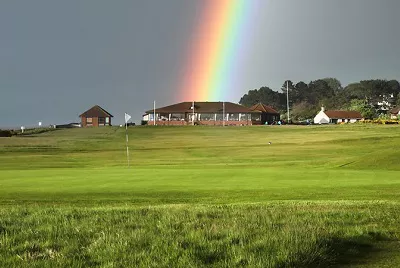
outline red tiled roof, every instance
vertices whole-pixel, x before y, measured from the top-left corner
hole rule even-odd
[[[80,115],[80,117],[113,117],[112,115],[102,108],[100,106],[96,105],[94,106],[85,112]]]
[[[334,119],[361,119],[363,118],[361,114],[359,112],[355,111],[325,111],[325,113],[329,118]]]
[[[279,114],[279,112],[278,112],[271,107],[266,105],[262,103],[258,103],[249,108],[250,110],[254,111],[258,111],[267,113],[272,114]]]
[[[400,110],[400,107],[396,107],[390,110],[391,115],[392,114],[399,114]]]
[[[195,102],[195,113],[223,113],[223,105],[225,105],[225,113],[249,113],[253,112],[248,108],[241,105],[229,102],[214,102]],[[156,113],[187,113],[192,112],[192,102],[183,102],[175,104],[168,106],[162,107],[155,110]],[[148,114],[153,113],[153,110],[149,110],[145,112]]]

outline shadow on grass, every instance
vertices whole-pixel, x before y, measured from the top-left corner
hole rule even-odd
[[[281,266],[284,267],[345,267],[355,265],[370,264],[379,259],[383,249],[375,245],[379,242],[391,242],[398,241],[389,235],[375,232],[370,232],[367,234],[354,237],[344,238],[333,237],[326,240],[322,241],[321,245],[325,245],[326,249],[325,253],[312,261],[307,263],[308,256],[302,256],[297,259],[300,263],[293,263],[288,266]]]
[[[365,237],[356,237],[348,240],[342,239],[333,239],[331,242],[330,249],[332,250],[333,260],[328,263],[335,267],[340,267],[346,265],[350,265],[361,264],[366,263],[366,258],[374,255],[378,255],[381,249],[375,248],[371,241],[366,241]]]

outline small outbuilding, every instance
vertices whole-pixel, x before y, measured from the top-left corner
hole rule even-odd
[[[80,115],[81,121],[81,126],[84,127],[96,127],[107,126],[111,126],[111,119],[113,116],[108,112],[102,108],[98,105],[96,105],[91,108]]]
[[[325,111],[324,107],[322,107],[320,112],[315,116],[314,121],[315,124],[326,124],[333,123],[331,124],[344,123],[354,123],[359,121],[363,119],[363,118],[360,112],[354,111],[343,111],[339,110]]]
[[[400,107],[396,107],[390,110],[390,115],[391,119],[399,119],[400,117]]]
[[[252,111],[261,113],[261,124],[271,124],[280,120],[280,113],[271,107],[264,104],[260,102],[261,103],[258,103],[249,108]]]

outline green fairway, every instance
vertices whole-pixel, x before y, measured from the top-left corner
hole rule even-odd
[[[194,127],[129,127],[130,168],[126,165],[125,128],[111,128],[58,130],[39,134],[0,139],[0,257],[0,267],[169,267],[173,266],[186,267],[210,266],[221,267],[249,266],[268,267],[319,267],[334,266],[363,267],[400,267],[400,173],[400,128],[396,126],[350,125],[329,126]]]

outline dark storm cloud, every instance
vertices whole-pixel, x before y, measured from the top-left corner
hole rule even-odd
[[[42,121],[46,124],[78,121],[77,115],[97,103],[116,116],[115,122],[122,122],[125,110],[138,122],[143,111],[152,108],[153,99],[161,106],[175,101],[189,42],[192,37],[202,2],[193,0],[111,1],[81,1],[76,0],[62,1],[44,0],[28,1],[17,0],[0,2],[0,126],[15,126]],[[399,78],[400,64],[398,59],[400,35],[398,13],[400,0],[344,0],[340,1],[322,0],[254,0],[259,2],[258,8],[249,19],[253,38],[247,48],[242,75],[234,92],[242,92],[229,101],[238,101],[241,95],[250,89],[266,85],[277,89],[287,79],[307,81],[328,76],[338,77],[344,84],[357,80],[372,78]]]

